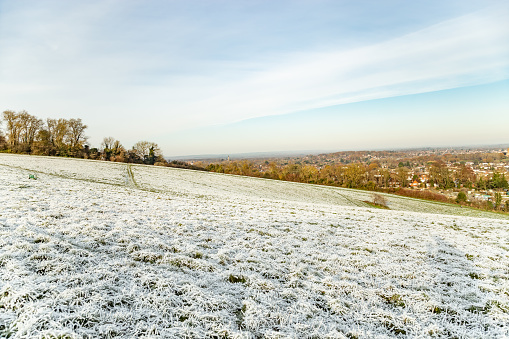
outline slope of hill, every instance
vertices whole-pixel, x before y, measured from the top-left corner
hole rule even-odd
[[[502,216],[388,195],[392,210],[369,209],[361,200],[370,200],[368,192],[173,169],[90,161],[0,154],[0,337],[117,337],[320,338],[410,336],[505,337],[509,335],[509,221]],[[30,174],[37,174],[37,180],[28,179]]]
[[[199,198],[229,199],[233,198],[252,201],[262,200],[287,201],[338,206],[371,207],[363,201],[371,201],[373,193],[368,191],[280,181],[267,179],[206,172],[184,170],[172,168],[67,158],[14,155],[10,154],[0,154],[0,165],[67,178],[90,182],[105,183],[136,188],[147,191],[164,193],[180,197]],[[466,216],[496,218],[509,220],[509,216],[467,208],[462,208],[457,205],[447,204],[380,193],[384,195],[392,210],[396,210]]]

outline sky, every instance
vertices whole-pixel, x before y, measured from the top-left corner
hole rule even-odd
[[[41,118],[81,118],[88,126],[87,133],[91,147],[99,147],[103,137],[112,136],[128,147],[141,140],[156,141],[166,156],[309,150],[390,149],[395,148],[509,143],[509,4],[506,0],[354,1],[277,1],[222,1],[104,0],[100,1],[0,0],[0,110],[25,110]]]

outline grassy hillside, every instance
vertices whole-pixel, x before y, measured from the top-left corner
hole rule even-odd
[[[0,337],[107,337],[338,338],[403,336],[472,337],[505,337],[509,335],[509,222],[498,215],[400,197],[387,196],[392,210],[370,208],[361,201],[370,199],[370,193],[366,192],[183,170],[70,159],[0,155]],[[28,179],[30,174],[37,174],[37,180]]]
[[[281,181],[216,173],[186,170],[172,168],[67,158],[14,155],[8,154],[0,154],[0,165],[13,168],[24,169],[33,173],[39,173],[91,182],[106,183],[135,188],[142,190],[163,193],[175,196],[192,198],[196,197],[201,198],[208,197],[216,199],[235,198],[243,200],[261,200],[287,201],[340,206],[363,207],[367,208],[372,206],[364,202],[373,200],[373,192],[359,190]],[[509,215],[500,214],[462,207],[456,205],[410,198],[389,194],[378,193],[385,197],[391,210],[409,211],[464,216],[496,218],[509,220]]]

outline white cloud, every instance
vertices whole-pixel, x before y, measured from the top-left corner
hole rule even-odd
[[[0,100],[6,105],[2,109],[24,109],[42,117],[75,116],[82,117],[90,127],[93,143],[98,143],[104,135],[112,135],[129,143],[152,136],[199,126],[229,123],[251,118],[289,113],[340,104],[486,83],[509,78],[509,8],[506,4],[446,21],[419,31],[375,44],[348,50],[345,45],[323,52],[301,50],[299,54],[292,53],[275,55],[273,50],[265,56],[255,55],[251,58],[224,60],[224,53],[208,50],[215,40],[208,41],[207,37],[218,32],[202,32],[199,19],[182,22],[174,18],[141,19],[131,26],[130,10],[116,0],[61,8],[61,3],[49,8],[18,9],[11,15],[1,15],[0,29],[4,34],[0,36]],[[200,53],[191,52],[194,41],[187,32],[194,29],[195,36],[204,34]],[[231,41],[225,38],[223,45]]]
[[[282,56],[279,63],[267,65],[257,72],[252,72],[242,79],[215,82],[214,78],[201,79],[201,85],[183,84],[179,90],[192,92],[196,99],[191,103],[187,100],[175,103],[174,109],[182,113],[181,124],[196,124],[197,118],[202,124],[213,123],[226,123],[256,117],[286,113],[346,103],[402,95],[426,92],[491,82],[509,78],[509,28],[507,24],[508,12],[505,7],[495,10],[479,12],[444,22],[395,39],[370,46],[345,52],[314,53],[304,54],[298,57]]]

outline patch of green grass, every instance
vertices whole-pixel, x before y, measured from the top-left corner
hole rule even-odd
[[[437,314],[446,313],[452,315],[457,315],[459,314],[455,311],[449,308],[446,308],[438,306],[434,306],[430,309],[431,313]]]
[[[134,258],[135,261],[140,261],[142,262],[154,264],[162,259],[162,255],[158,254],[148,253],[137,253]]]
[[[228,281],[231,283],[243,283],[243,284],[247,282],[247,278],[241,275],[236,275],[230,274],[228,278]]]
[[[73,339],[74,337],[72,335],[68,334],[62,334],[58,335],[46,334],[41,337],[41,339]]]
[[[470,278],[475,279],[482,279],[482,278],[479,274],[475,272],[472,272],[468,274]]]
[[[399,327],[394,324],[393,322],[389,321],[384,321],[384,323],[383,324],[386,329],[393,333],[397,335],[400,334],[404,335],[407,333],[406,330]]]
[[[390,208],[389,207],[384,205],[378,204],[368,201],[362,201],[372,207],[380,209],[385,209],[390,210]]]
[[[488,308],[490,309],[494,307],[495,307],[499,309],[504,313],[509,313],[509,305],[505,305],[495,300],[493,300],[486,304],[486,307],[490,307]]]
[[[405,303],[402,298],[399,294],[387,295],[383,294],[379,294],[380,297],[385,300],[388,304],[393,306],[396,307],[405,307],[406,304]]]

